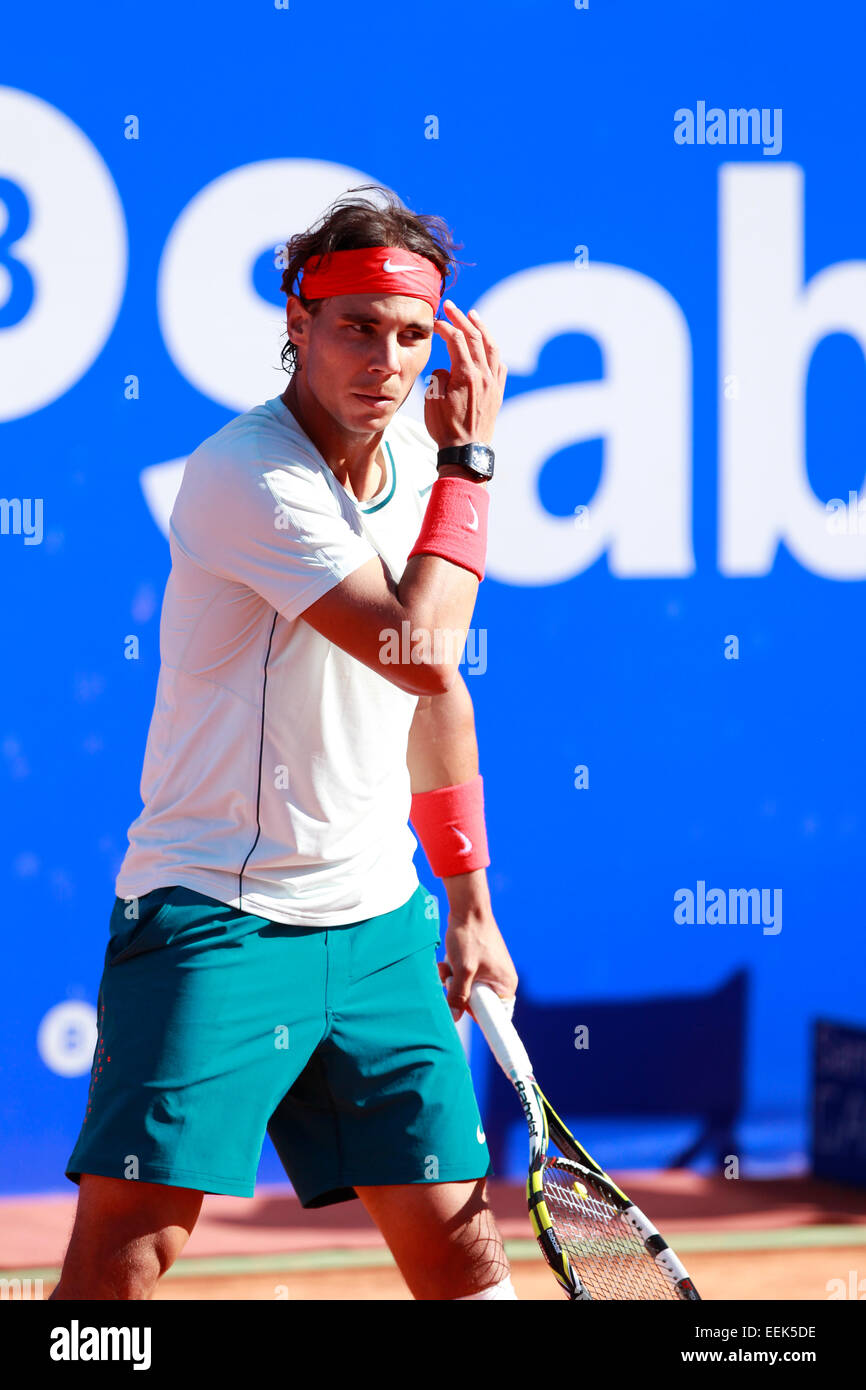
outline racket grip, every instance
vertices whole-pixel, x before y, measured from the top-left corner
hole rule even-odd
[[[481,1029],[496,1059],[506,1075],[512,1080],[515,1075],[533,1077],[532,1064],[502,1001],[490,986],[476,982],[470,990],[470,1006],[474,1017]]]

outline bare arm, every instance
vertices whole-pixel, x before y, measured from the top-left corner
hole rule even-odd
[[[479,584],[476,574],[439,556],[422,554],[410,557],[398,586],[394,583],[380,558],[372,558],[305,610],[302,616],[318,632],[404,690],[414,694],[442,694],[454,684],[462,643],[435,642],[436,632],[461,630],[464,642],[470,626]]]
[[[479,770],[479,761],[472,699],[463,677],[459,673],[449,691],[442,695],[422,697],[419,701],[410,731],[407,759],[413,794],[467,781],[476,776]]]
[[[440,963],[440,975],[449,988],[448,1003],[459,1013],[468,1006],[469,989],[476,977],[492,986],[502,998],[514,996],[518,977],[493,915],[485,868],[442,878],[450,906],[446,943],[447,963]],[[468,781],[480,771],[472,699],[460,673],[446,693],[421,698],[411,727],[407,757],[413,794]]]

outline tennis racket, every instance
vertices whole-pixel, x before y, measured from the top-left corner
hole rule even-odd
[[[530,1162],[526,1189],[531,1225],[546,1260],[570,1300],[700,1300],[700,1295],[677,1256],[642,1212],[575,1139],[541,1091],[533,1073],[531,1062],[502,1001],[488,985],[474,984],[470,994],[471,1010],[495,1057],[516,1090],[529,1128]],[[551,1140],[560,1153],[549,1157],[548,1148]]]

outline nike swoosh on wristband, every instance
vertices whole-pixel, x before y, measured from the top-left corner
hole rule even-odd
[[[382,269],[386,272],[391,273],[395,273],[402,270],[411,270],[413,267],[409,265],[395,265],[390,262],[390,258],[383,264]]]
[[[456,827],[451,827],[464,843],[462,844],[460,852],[467,853],[471,851],[473,847],[471,840],[462,832]]]
[[[478,529],[479,520],[478,515],[472,503],[469,501],[469,506],[473,516],[474,521],[466,523],[468,529],[472,529],[474,531]]]

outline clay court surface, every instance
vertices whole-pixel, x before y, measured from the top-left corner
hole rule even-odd
[[[843,1280],[847,1298],[863,1279],[862,1297],[866,1297],[866,1192],[800,1178],[759,1181],[710,1179],[687,1172],[619,1174],[623,1187],[660,1228],[681,1257],[704,1299],[827,1301],[830,1281]],[[254,1200],[207,1196],[197,1225],[183,1255],[157,1290],[156,1300],[407,1300],[411,1297],[374,1227],[357,1201],[305,1213],[286,1187],[262,1187]],[[42,1279],[44,1297],[54,1286],[74,1213],[75,1194],[0,1200],[0,1275]],[[511,1258],[515,1287],[520,1299],[564,1301],[532,1238],[519,1185],[493,1182],[490,1197]]]
[[[785,1300],[827,1300],[826,1281],[838,1276],[848,1279],[848,1269],[866,1269],[866,1248],[862,1246],[818,1251],[752,1252],[748,1257],[733,1253],[690,1256],[686,1265],[704,1299]],[[241,1275],[230,1277],[177,1278],[166,1282],[156,1295],[156,1299],[231,1300],[284,1298],[291,1300],[410,1300],[410,1294],[396,1269],[367,1269],[348,1271],[326,1270],[282,1276]],[[542,1259],[512,1260],[513,1282],[519,1299],[565,1301]]]

